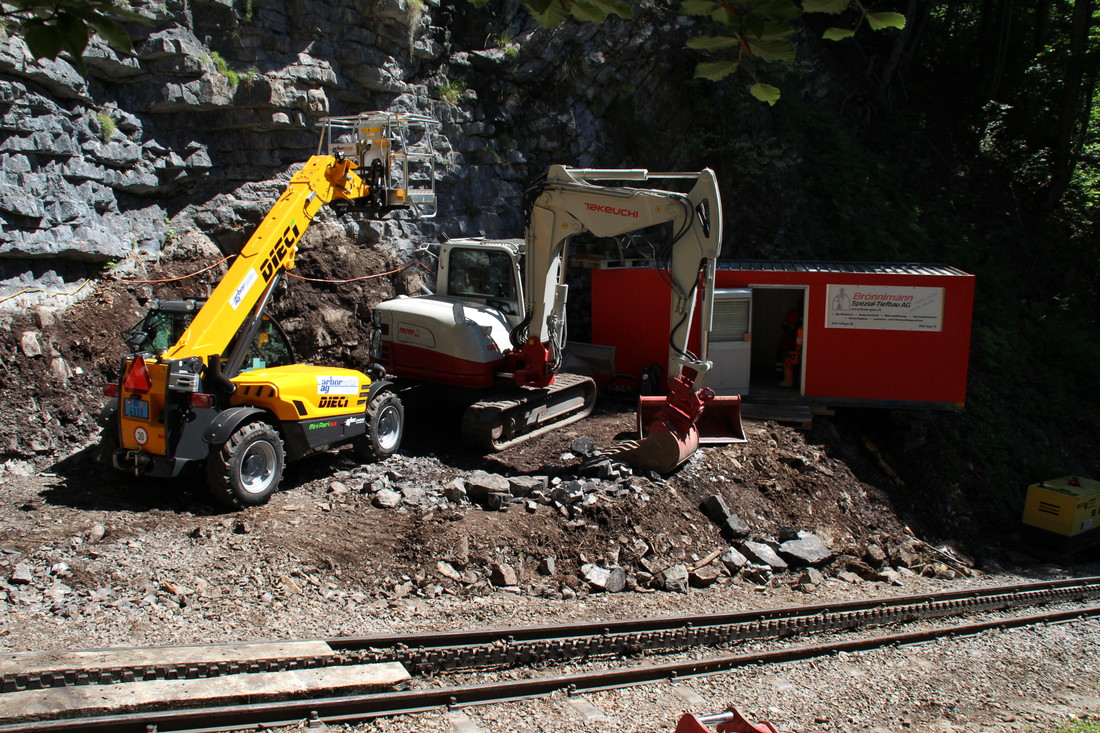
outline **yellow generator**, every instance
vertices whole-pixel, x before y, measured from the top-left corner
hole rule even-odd
[[[1044,481],[1029,486],[1023,516],[1025,536],[1041,546],[1064,552],[1073,552],[1100,543],[1100,516],[1100,482],[1075,476],[1067,477]]]

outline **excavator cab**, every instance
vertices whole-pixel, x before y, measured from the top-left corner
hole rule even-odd
[[[439,284],[439,294],[483,304],[496,309],[507,316],[514,326],[523,317],[523,310],[521,276],[523,265],[523,243],[519,240],[507,240],[460,239],[447,242],[440,258],[441,280]]]

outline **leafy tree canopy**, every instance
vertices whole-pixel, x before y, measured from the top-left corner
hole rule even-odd
[[[759,79],[759,62],[794,62],[796,54],[794,21],[809,12],[838,16],[843,19],[823,33],[826,40],[841,41],[851,38],[865,25],[873,30],[904,29],[906,17],[898,12],[873,12],[860,0],[752,0],[682,0],[679,7],[681,13],[706,19],[713,27],[713,33],[692,38],[687,44],[689,48],[713,54],[717,60],[698,63],[695,73],[696,78],[719,81],[741,70],[752,78],[751,96],[772,106],[780,99],[780,89]],[[567,20],[601,23],[612,15],[628,19],[633,17],[633,5],[626,0],[525,0],[525,6],[543,27],[553,27]],[[485,6],[490,0],[469,0],[477,7]]]

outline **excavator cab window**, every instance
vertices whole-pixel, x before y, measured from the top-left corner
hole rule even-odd
[[[452,296],[482,300],[510,315],[515,315],[518,300],[512,257],[502,251],[457,248],[451,251],[448,285],[448,293]]]

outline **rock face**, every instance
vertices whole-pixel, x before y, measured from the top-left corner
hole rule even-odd
[[[271,305],[301,361],[365,369],[370,363],[370,311],[379,300],[432,287],[430,246],[460,236],[517,237],[523,232],[522,200],[527,185],[553,164],[681,169],[681,145],[652,145],[653,131],[691,129],[685,96],[693,65],[681,52],[687,29],[641,12],[637,21],[542,29],[516,1],[478,8],[464,0],[259,3],[218,0],[130,3],[149,22],[128,24],[135,53],[122,58],[94,39],[81,77],[66,60],[37,62],[14,35],[0,43],[0,358],[9,368],[0,390],[3,403],[31,407],[29,419],[0,419],[0,458],[41,460],[59,450],[96,441],[103,383],[117,380],[118,358],[127,351],[117,334],[136,322],[150,298],[205,297],[283,191],[289,177],[318,149],[320,119],[379,109],[423,114],[441,122],[434,144],[439,214],[430,220],[399,211],[377,221],[324,208],[304,236],[292,271]],[[548,488],[520,484],[493,491],[492,503],[501,508],[520,495],[541,504]],[[571,298],[576,316],[584,312],[583,299]],[[609,481],[619,474],[610,469],[596,478]]]
[[[386,222],[344,221],[340,238],[346,243],[378,242],[401,253],[448,235],[518,236],[522,229],[520,206],[525,184],[552,164],[622,166],[631,134],[668,127],[683,108],[674,102],[691,70],[670,65],[671,51],[682,49],[682,29],[645,19],[542,30],[516,2],[497,9],[477,9],[465,2],[301,2],[289,5],[197,0],[187,3],[133,3],[149,22],[127,26],[134,40],[134,55],[123,58],[94,38],[84,78],[66,61],[35,61],[17,36],[0,43],[0,297],[33,285],[58,290],[108,268],[125,275],[168,255],[185,235],[207,254],[234,254],[274,202],[289,171],[316,152],[320,117],[380,109],[426,114],[444,123],[435,146],[441,216],[433,222],[398,215]],[[88,293],[63,296],[27,292],[0,305],[13,310],[43,302],[56,309]],[[670,146],[646,165],[669,165]],[[638,88],[647,89],[644,101],[634,96]]]

